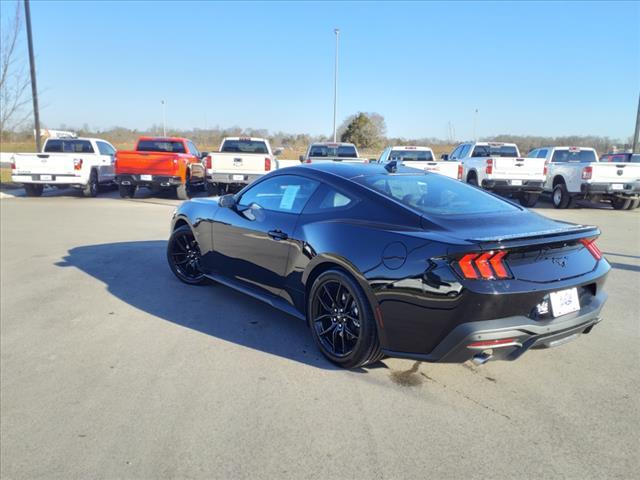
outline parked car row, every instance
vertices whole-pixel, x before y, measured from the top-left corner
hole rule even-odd
[[[27,196],[41,196],[44,185],[69,186],[81,189],[85,196],[95,196],[100,186],[116,183],[122,198],[133,197],[138,187],[146,187],[155,192],[165,189],[174,189],[178,199],[188,199],[196,189],[219,195],[240,189],[273,170],[295,165],[298,161],[277,159],[282,149],[273,150],[267,139],[251,137],[228,137],[223,139],[217,152],[201,152],[190,139],[176,137],[143,137],[139,139],[133,151],[117,151],[108,141],[94,138],[48,138],[41,153],[15,154],[12,163],[12,181],[24,184]],[[516,144],[496,142],[464,142],[437,161],[432,149],[426,146],[388,146],[374,163],[387,164],[394,163],[444,175],[519,201],[524,207],[533,207],[543,193],[550,194],[555,208],[568,208],[577,200],[606,201],[619,210],[639,208],[640,204],[640,155],[621,153],[603,155],[600,159],[592,148],[562,146],[537,148],[522,157]],[[311,144],[299,160],[303,163],[339,162],[352,163],[369,163],[368,159],[361,157],[355,145],[348,143],[320,142]]]

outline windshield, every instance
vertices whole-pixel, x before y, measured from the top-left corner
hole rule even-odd
[[[95,153],[90,141],[86,140],[73,140],[51,139],[45,144],[44,153],[54,153],[58,152],[65,153]]]
[[[392,150],[389,155],[389,161],[395,160],[398,161],[434,161],[433,155],[431,151],[427,150]]]
[[[321,145],[312,145],[310,150],[309,157],[327,157],[350,158],[357,158],[357,152],[355,146],[351,145],[341,145],[337,146]]]
[[[629,161],[635,163],[640,163],[640,154],[633,154],[630,159]]]
[[[472,157],[518,157],[519,155],[516,147],[512,145],[476,145],[473,152]]]
[[[154,152],[186,153],[183,143],[179,141],[161,140],[142,140],[138,142],[137,151]]]
[[[597,160],[595,152],[592,150],[580,150],[564,149],[562,150],[555,150],[552,158],[552,162],[596,162]]]
[[[361,177],[354,180],[375,190],[383,195],[426,214],[448,215],[455,214],[471,214],[518,211],[517,207],[467,184],[436,174],[425,174],[394,175],[382,174]]]
[[[234,153],[238,152],[243,153],[268,154],[268,150],[265,141],[257,141],[241,139],[239,140],[225,140],[222,145],[221,152],[226,153]]]

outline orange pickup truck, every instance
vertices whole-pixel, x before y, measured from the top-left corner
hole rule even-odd
[[[185,138],[161,137],[140,137],[134,151],[117,151],[115,166],[115,180],[119,187],[120,197],[129,198],[134,196],[137,188],[142,186],[150,188],[154,192],[168,188],[174,188],[178,199],[188,199],[194,187],[205,187],[205,171],[202,158],[208,153],[201,154],[193,142]]]

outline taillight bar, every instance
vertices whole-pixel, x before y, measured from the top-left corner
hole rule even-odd
[[[492,174],[493,168],[493,159],[490,158],[486,160],[486,166],[485,171],[488,175]]]
[[[211,155],[207,155],[205,158],[205,165],[206,169],[212,169],[212,159]]]
[[[505,339],[499,339],[480,341],[469,344],[466,348],[475,349],[484,349],[497,348],[511,346],[523,346],[516,338],[507,338]]]
[[[587,166],[583,168],[582,173],[582,179],[584,180],[588,180],[592,178],[593,169],[592,166]]]
[[[270,171],[271,169],[271,160],[269,157],[265,157],[264,162],[264,170],[266,171]]]
[[[80,170],[82,169],[83,159],[81,158],[79,159],[75,158],[74,160],[73,158],[74,170]]]
[[[580,240],[580,241],[596,260],[600,260],[602,257],[602,253],[598,247],[595,243],[596,238],[584,238]]]
[[[463,165],[459,163],[457,173],[457,178],[458,180],[462,180],[463,176]]]
[[[510,276],[504,258],[508,253],[506,250],[499,250],[480,253],[470,253],[465,255],[455,262],[465,279],[480,279],[489,280],[510,278]]]

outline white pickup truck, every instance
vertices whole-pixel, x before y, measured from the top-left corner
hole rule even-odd
[[[442,155],[443,160],[456,160],[461,162],[463,167],[463,178],[468,183],[499,194],[511,196],[518,199],[521,205],[528,207],[534,206],[542,192],[546,174],[544,159],[521,157],[517,146],[513,143],[491,142],[466,142],[457,146],[450,155]]]
[[[218,152],[210,152],[205,158],[205,162],[207,182],[207,190],[209,194],[226,192],[233,188],[241,188],[267,173],[278,168],[278,162],[275,156],[281,153],[282,149],[277,149],[273,153],[268,139],[249,137],[226,137],[222,141]]]
[[[592,148],[558,146],[556,147],[544,147],[533,150],[528,154],[546,161],[548,173],[544,187],[544,191],[552,193],[552,200],[554,207],[562,209],[570,207],[575,200],[582,199],[597,202],[608,200],[614,208],[620,210],[637,208],[640,203],[640,163],[622,163],[600,162],[596,151]]]
[[[335,161],[349,163],[368,163],[369,159],[360,158],[357,148],[354,144],[343,142],[315,142],[310,144],[305,154],[299,157],[301,163],[310,163],[333,162]]]
[[[421,146],[390,146],[384,150],[378,160],[378,163],[386,164],[391,161],[397,161],[405,166],[441,174],[458,180],[462,179],[463,170],[461,162],[455,161],[436,161],[432,148]]]
[[[114,158],[116,150],[110,143],[104,140],[95,138],[47,138],[44,144],[42,153],[14,153],[11,159],[12,181],[24,185],[27,196],[37,197],[42,195],[45,185],[72,187],[81,189],[84,196],[91,197],[97,196],[99,185],[113,184],[115,178],[114,167]]]

